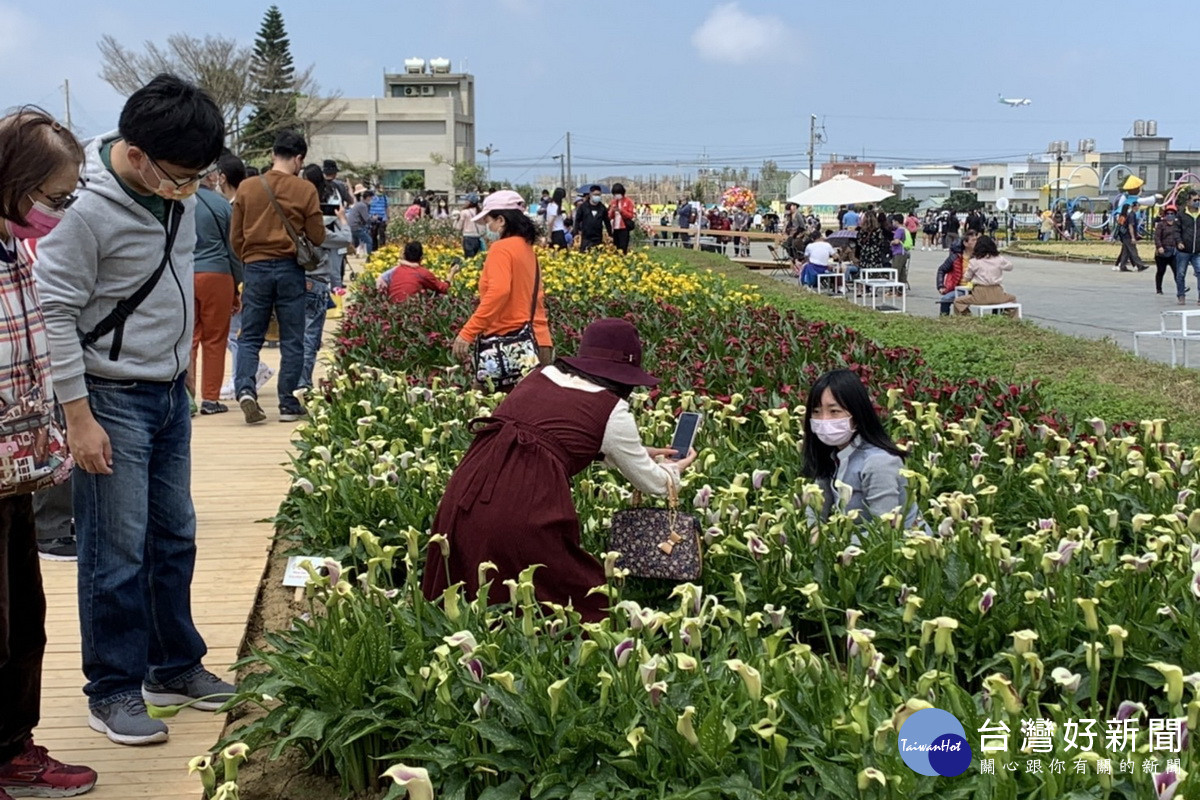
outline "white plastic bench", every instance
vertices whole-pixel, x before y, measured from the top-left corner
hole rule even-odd
[[[1010,303],[990,304],[974,304],[969,307],[979,316],[983,316],[985,312],[996,313],[1006,310],[1016,309],[1016,318],[1020,319],[1022,316],[1022,304],[1015,302]]]
[[[1179,330],[1155,330],[1153,331],[1142,331],[1134,332],[1134,356],[1139,355],[1139,339],[1146,338],[1165,339],[1170,342],[1171,350],[1171,367],[1177,366],[1177,342],[1182,345],[1183,366],[1188,367],[1187,343],[1200,341],[1200,333],[1184,333]]]

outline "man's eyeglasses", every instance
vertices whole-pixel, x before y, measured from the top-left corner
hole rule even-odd
[[[156,161],[147,154],[147,158],[155,172],[159,177],[173,184],[177,189],[181,189],[202,180],[217,170],[217,164],[213,164],[187,179],[183,180],[179,180],[166,173],[157,163]]]

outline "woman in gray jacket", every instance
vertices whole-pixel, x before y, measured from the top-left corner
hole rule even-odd
[[[896,445],[883,427],[866,389],[858,376],[849,370],[839,369],[824,374],[816,381],[809,394],[804,421],[803,460],[802,474],[817,481],[824,494],[824,506],[820,517],[827,520],[836,508],[844,513],[857,509],[864,521],[898,509],[904,514],[906,528],[917,521],[917,509],[907,503],[906,483],[900,471],[907,453]],[[843,505],[835,484],[839,482],[851,487],[849,499]]]

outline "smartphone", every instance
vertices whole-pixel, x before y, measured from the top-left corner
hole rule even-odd
[[[693,444],[703,416],[696,412],[682,412],[678,419],[671,445],[671,449],[675,450],[676,454],[675,459],[681,459],[686,457]]]

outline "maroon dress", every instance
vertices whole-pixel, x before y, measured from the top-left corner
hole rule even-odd
[[[608,599],[589,590],[606,582],[602,565],[581,547],[579,521],[571,494],[570,478],[584,469],[600,455],[605,428],[618,397],[610,391],[588,392],[559,386],[537,369],[519,383],[491,416],[471,421],[475,439],[452,476],[438,508],[432,530],[449,538],[448,568],[438,546],[429,547],[423,584],[424,595],[432,601],[451,583],[463,581],[467,599],[475,598],[478,588],[477,567],[488,560],[499,567],[491,576],[490,603],[505,602],[509,595],[503,583],[534,563],[544,565],[533,575],[537,600],[573,606],[588,622],[605,618]]]

